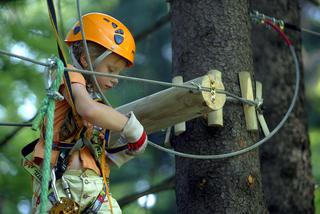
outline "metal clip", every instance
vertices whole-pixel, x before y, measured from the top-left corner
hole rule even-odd
[[[279,23],[278,23],[281,30],[284,30],[285,25],[283,20],[279,20]]]
[[[72,198],[72,197],[69,184],[67,182],[64,177],[64,176],[61,177],[62,181],[62,186],[68,198]]]
[[[263,103],[263,98],[256,98],[254,102],[256,103],[256,108],[257,112],[262,114],[263,110],[263,105],[262,107]]]
[[[45,85],[46,89],[50,89],[56,77],[57,72],[56,67],[57,69],[57,64],[54,57],[51,57],[50,59],[49,57],[47,61],[49,65],[50,66],[46,67],[45,74],[46,75],[45,78],[46,82],[45,80]]]
[[[198,91],[201,91],[202,90],[202,86],[201,85],[196,83],[192,81],[193,82],[190,82],[191,85],[196,86]]]
[[[64,100],[63,94],[62,96],[59,92],[56,91],[53,91],[49,89],[47,93],[47,96],[50,98],[60,101]]]
[[[69,189],[69,194],[67,193],[68,198],[62,197],[61,199],[56,188],[56,180],[55,169],[52,169],[51,172],[51,185],[56,202],[49,211],[49,214],[79,214],[80,212],[80,208],[79,204],[71,199],[71,194],[69,186],[62,176],[62,183],[64,190],[65,188],[65,186],[64,181],[66,184],[66,188]]]
[[[58,192],[56,188],[56,177],[54,167],[51,171],[51,186],[53,190],[53,192],[57,202],[60,203],[61,203],[61,202]]]

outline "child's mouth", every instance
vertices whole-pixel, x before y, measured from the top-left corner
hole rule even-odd
[[[105,89],[111,89],[112,87],[113,86],[105,85]]]

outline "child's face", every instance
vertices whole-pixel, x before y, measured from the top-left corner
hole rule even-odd
[[[104,73],[116,74],[117,76],[126,66],[126,62],[123,58],[116,54],[112,53],[97,65],[96,70],[96,71]],[[97,81],[102,90],[107,90],[114,87],[118,84],[118,79],[116,78],[97,76],[96,77]]]

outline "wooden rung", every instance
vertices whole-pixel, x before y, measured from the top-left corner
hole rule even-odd
[[[170,148],[172,148],[170,141],[170,139],[171,131],[172,127],[170,127],[166,129],[165,139],[164,142],[165,147]]]
[[[186,131],[186,122],[180,122],[182,123],[175,124],[174,127],[174,134],[177,136]],[[183,77],[181,76],[176,76],[172,79],[172,83],[179,84],[183,84]]]
[[[240,86],[242,97],[248,100],[254,100],[252,83],[250,74],[251,73],[243,71],[245,72],[240,72],[239,75]],[[255,106],[251,106],[247,104],[244,104],[243,106],[246,124],[247,130],[250,131],[258,131],[258,128],[257,119]]]
[[[257,115],[259,123],[265,136],[269,135],[270,133],[270,132],[264,117],[263,114],[258,111],[257,110]],[[258,100],[262,100],[262,83],[258,81],[256,81],[256,97]]]

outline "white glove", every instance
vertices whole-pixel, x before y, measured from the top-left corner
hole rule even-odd
[[[126,138],[124,139],[129,143],[128,144],[127,154],[132,155],[137,155],[142,154],[145,150],[147,146],[147,140],[148,142],[146,131],[145,133],[144,128],[141,124],[136,118],[133,112],[131,111],[126,115],[129,119],[123,129],[120,138]],[[121,139],[119,140],[125,140],[123,139]]]
[[[147,144],[147,135],[143,127],[140,123],[136,118],[133,112],[131,111],[126,115],[129,119],[123,129],[120,135],[119,142],[118,140],[118,145],[123,145],[127,144],[128,145],[128,149],[115,153],[110,153],[106,152],[106,156],[114,162],[119,168],[125,163],[132,159],[137,155],[141,154],[145,151]]]

